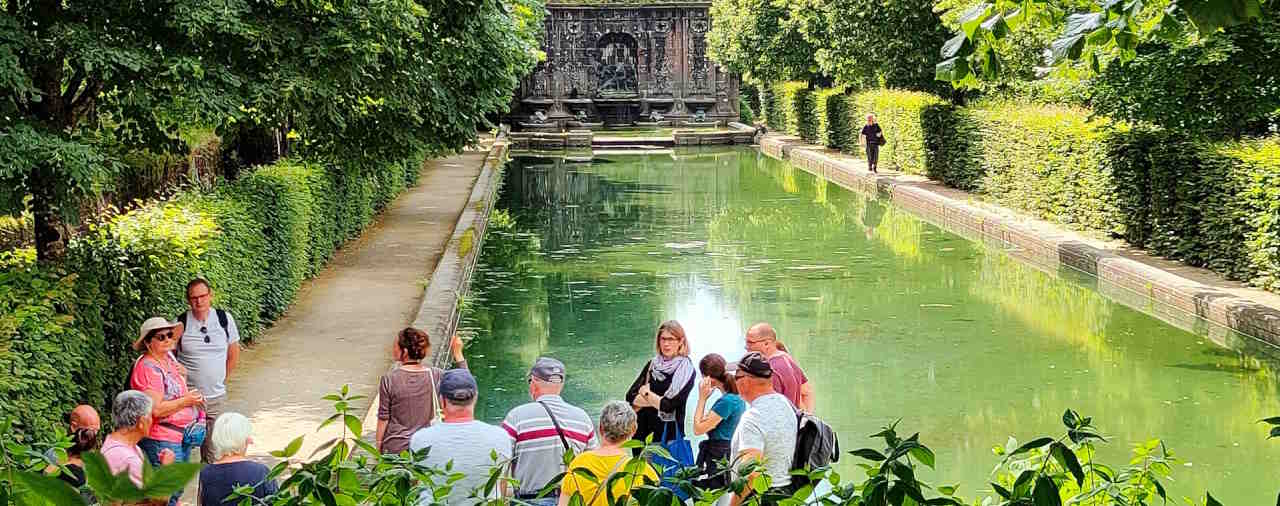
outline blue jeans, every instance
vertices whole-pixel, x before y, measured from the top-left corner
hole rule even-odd
[[[522,503],[534,506],[556,506],[560,495],[556,494],[554,495],[550,495],[546,497],[534,499],[524,499],[518,500]]]
[[[156,467],[161,465],[159,455],[162,450],[167,449],[171,450],[175,455],[175,462],[188,462],[191,451],[197,447],[185,447],[178,443],[145,438],[139,441],[138,446],[147,458],[152,467]],[[178,490],[169,500],[169,506],[176,506],[179,499],[184,491]]]

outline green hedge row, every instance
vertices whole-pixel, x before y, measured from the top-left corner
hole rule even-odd
[[[154,314],[169,317],[185,309],[184,290],[186,282],[197,276],[208,278],[215,289],[215,304],[233,313],[244,338],[252,339],[291,305],[303,280],[317,273],[341,244],[360,233],[380,210],[417,177],[420,160],[405,160],[366,170],[332,168],[313,163],[286,160],[258,168],[213,192],[184,194],[170,200],[153,203],[94,226],[71,243],[66,267],[74,276],[39,268],[27,252],[6,255],[4,273],[0,278],[0,361],[11,369],[0,383],[0,417],[15,416],[21,432],[46,435],[49,421],[55,423],[78,401],[102,406],[122,383],[136,354],[129,347],[141,321]]]
[[[1280,293],[1280,138],[1211,144],[1150,128],[1133,128],[1101,118],[1081,107],[1013,102],[986,102],[960,108],[930,94],[892,90],[871,90],[848,95],[832,90],[817,90],[809,94],[822,104],[810,111],[805,100],[784,100],[780,112],[789,116],[778,123],[792,127],[791,133],[800,133],[799,125],[816,125],[816,134],[805,139],[848,152],[858,151],[858,133],[868,113],[876,114],[888,141],[880,156],[884,166],[910,173],[923,174],[1006,207],[1023,210],[1050,221],[1125,239],[1130,244]],[[793,83],[762,87],[783,97],[804,97]],[[807,113],[813,118],[792,118]]]

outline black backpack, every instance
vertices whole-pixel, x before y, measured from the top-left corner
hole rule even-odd
[[[828,466],[838,461],[840,452],[837,434],[830,426],[816,416],[798,411],[797,416],[797,438],[795,450],[790,470],[811,470]],[[806,485],[810,484],[810,480],[804,476],[791,475],[791,489],[796,490]]]

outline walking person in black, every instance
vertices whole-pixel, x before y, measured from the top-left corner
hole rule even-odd
[[[880,127],[877,122],[874,114],[868,114],[866,120],[866,124],[861,130],[860,136],[866,152],[868,170],[873,173],[877,173],[878,163],[878,155],[880,147],[887,142]]]

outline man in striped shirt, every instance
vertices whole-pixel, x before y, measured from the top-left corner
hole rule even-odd
[[[529,393],[533,401],[514,408],[507,415],[502,426],[515,440],[511,473],[519,482],[516,497],[536,505],[555,505],[559,495],[558,490],[549,491],[542,499],[530,501],[558,475],[564,471],[564,453],[571,450],[575,455],[598,446],[592,420],[583,409],[567,404],[560,396],[565,380],[565,367],[559,360],[543,356],[535,362],[528,375]]]

